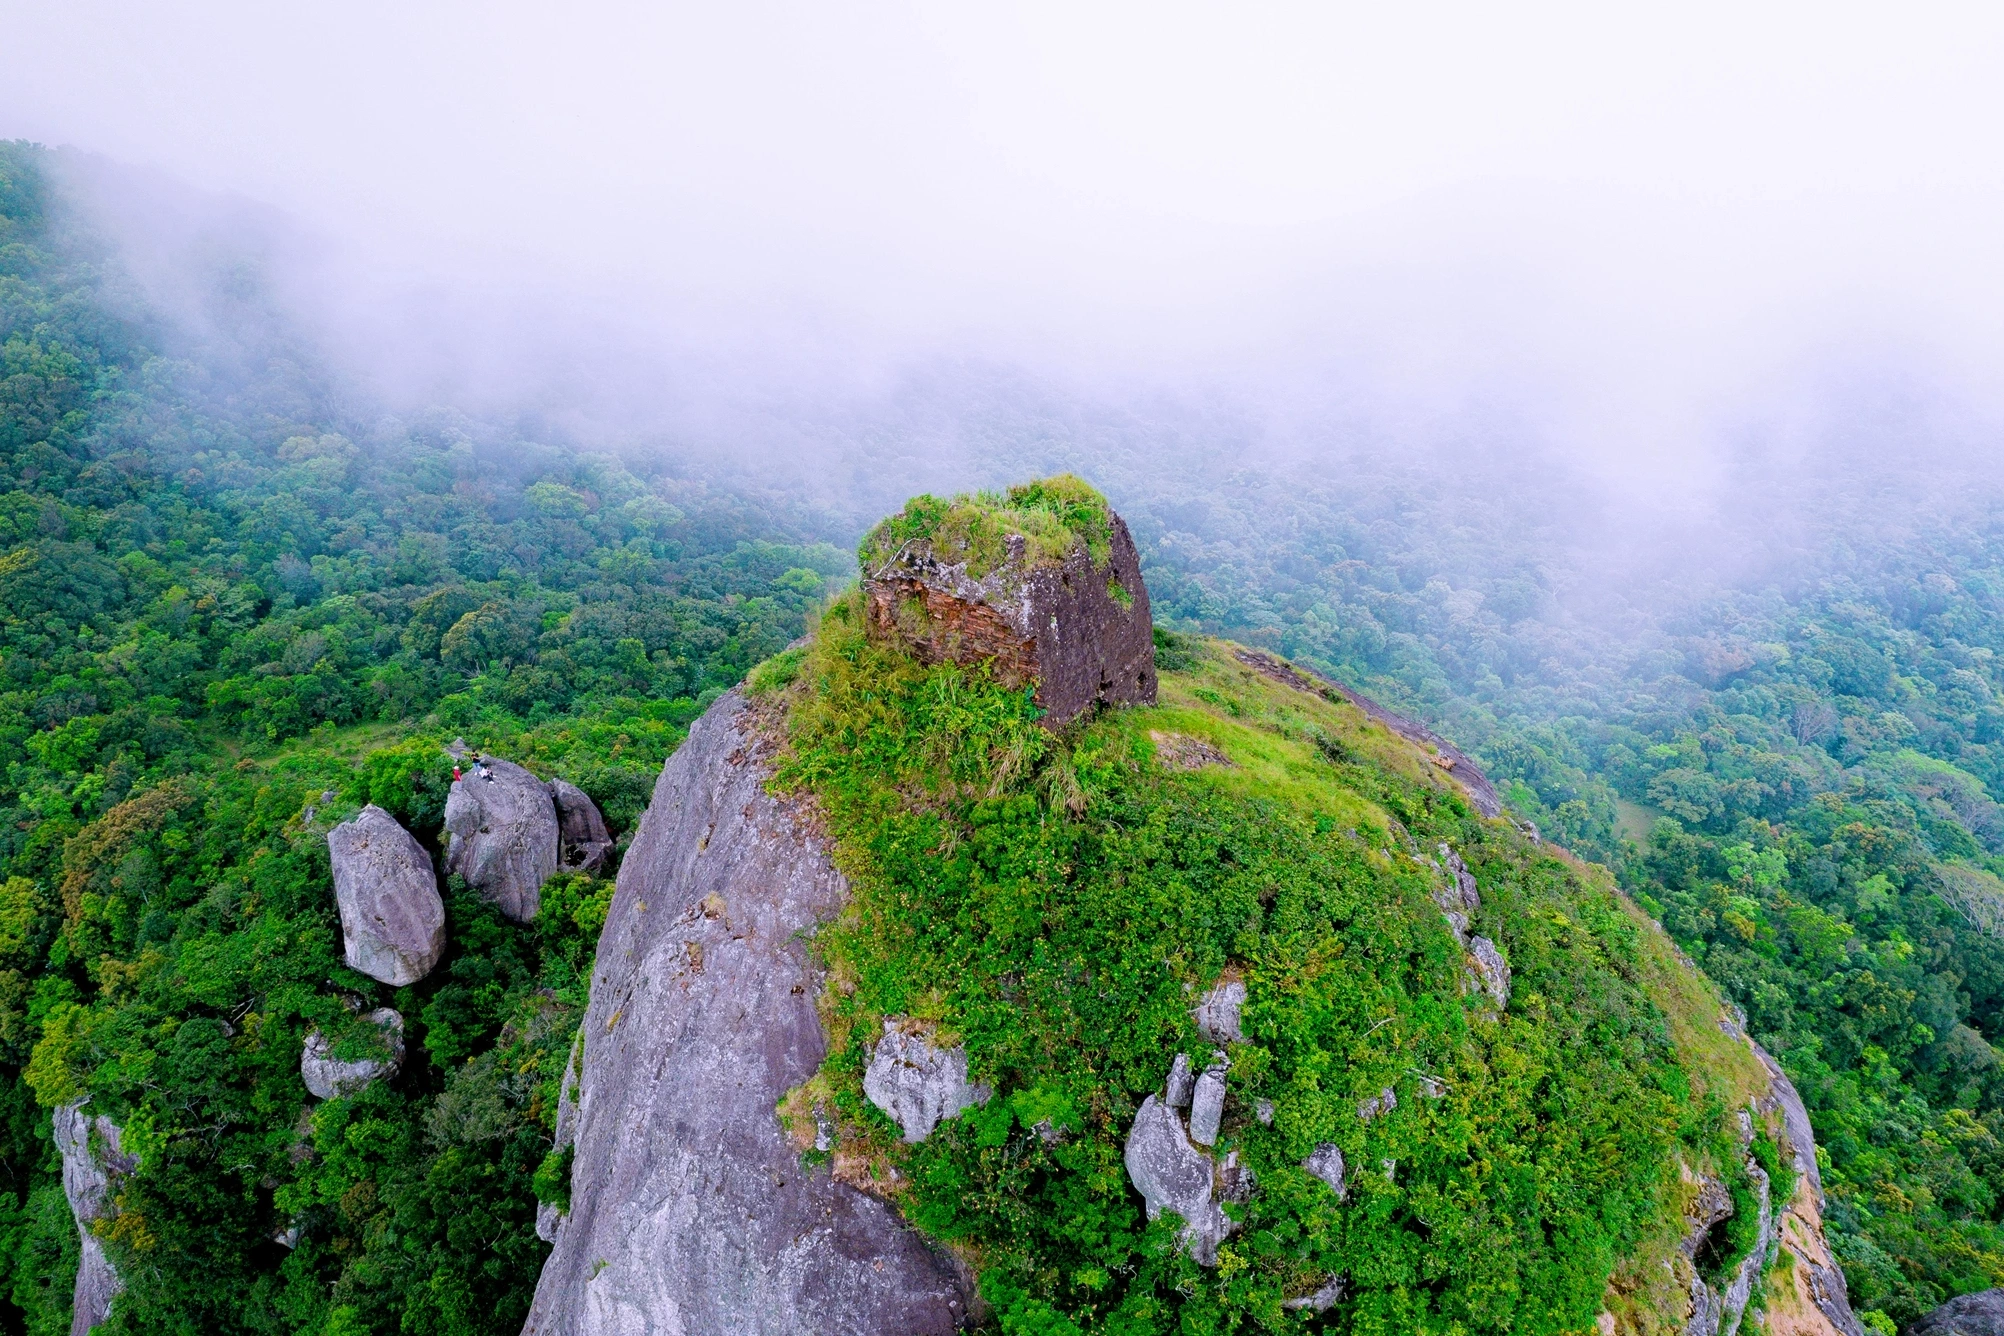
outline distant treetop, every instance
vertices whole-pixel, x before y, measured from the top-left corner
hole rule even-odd
[[[900,513],[884,519],[864,537],[857,554],[866,577],[914,543],[929,544],[935,559],[949,566],[965,562],[968,577],[979,580],[1009,561],[1009,537],[1025,538],[1024,563],[1028,567],[1063,561],[1082,543],[1096,568],[1111,561],[1112,512],[1103,494],[1077,476],[1067,473],[1011,487],[1005,492],[964,493],[947,500],[926,493],[911,499]]]

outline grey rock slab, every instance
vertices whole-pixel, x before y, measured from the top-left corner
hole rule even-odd
[[[1247,996],[1246,986],[1241,980],[1233,979],[1219,984],[1208,991],[1192,1011],[1200,1035],[1212,1044],[1241,1043],[1246,1040],[1241,1028],[1240,1014]]]
[[[1511,979],[1508,965],[1492,940],[1481,935],[1470,938],[1468,949],[1474,984],[1491,999],[1499,1010],[1507,1010],[1510,994]]]
[[[559,869],[559,826],[556,807],[549,788],[525,768],[504,760],[484,758],[452,784],[445,808],[446,868],[516,922],[531,922],[539,909],[541,885]]]
[[[1346,1167],[1342,1152],[1335,1143],[1324,1142],[1318,1144],[1312,1153],[1302,1161],[1301,1167],[1309,1174],[1323,1181],[1332,1189],[1339,1200],[1347,1197]]]
[[[1195,1087],[1195,1074],[1188,1056],[1179,1052],[1173,1061],[1171,1070],[1166,1082],[1165,1101],[1170,1107],[1181,1109],[1189,1106]]]
[[[344,960],[353,969],[395,987],[423,979],[440,960],[446,941],[444,909],[431,859],[422,846],[385,810],[372,804],[327,834],[335,892],[344,940]]]
[[[987,1087],[969,1082],[968,1057],[963,1047],[938,1048],[923,1034],[906,1032],[895,1020],[886,1019],[862,1085],[869,1100],[899,1124],[906,1143],[923,1142],[940,1122],[955,1117],[967,1108],[984,1103],[991,1095]]]
[[[603,873],[609,865],[614,843],[602,815],[593,800],[582,790],[561,778],[553,778],[548,786],[557,815],[559,828],[559,862],[563,868],[579,870],[596,875]]]
[[[1282,1306],[1288,1310],[1321,1313],[1334,1306],[1341,1298],[1345,1290],[1345,1280],[1341,1275],[1331,1277],[1311,1294],[1286,1300]]]
[[[91,1225],[114,1214],[112,1180],[137,1168],[137,1159],[120,1151],[120,1129],[109,1117],[85,1115],[83,1100],[56,1108],[53,1115],[53,1133],[62,1161],[63,1187],[80,1235],[80,1261],[73,1291],[72,1336],[85,1336],[108,1317],[113,1303],[124,1287]]]
[[[338,1061],[333,1055],[333,1045],[319,1029],[311,1031],[304,1042],[300,1073],[310,1093],[321,1099],[331,1099],[359,1093],[375,1080],[394,1075],[401,1065],[405,1052],[403,1036],[404,1022],[401,1014],[391,1008],[377,1008],[365,1017],[381,1031],[385,1054],[381,1057]]]
[[[1138,1110],[1125,1146],[1124,1159],[1130,1180],[1142,1197],[1150,1220],[1171,1209],[1185,1221],[1182,1237],[1191,1257],[1205,1267],[1215,1265],[1218,1245],[1235,1228],[1214,1197],[1214,1166],[1211,1158],[1192,1144],[1176,1111],[1151,1093]]]
[[[1215,1144],[1221,1122],[1226,1090],[1227,1065],[1219,1064],[1206,1069],[1197,1079],[1194,1086],[1189,1117],[1189,1134],[1192,1141],[1207,1146]]]
[[[807,813],[766,793],[771,754],[741,693],[719,698],[665,765],[621,870],[596,957],[578,1077],[570,1206],[542,1272],[524,1332],[544,1336],[614,1333],[708,1334],[881,1333],[942,1336],[961,1327],[968,1303],[951,1262],[904,1225],[889,1205],[833,1178],[827,1166],[804,1169],[774,1110],[780,1099],[818,1072],[827,1048],[814,1003],[823,982],[805,938],[839,911],[847,892]]]
[[[2004,1336],[2004,1289],[1993,1289],[1957,1296],[1937,1307],[1908,1329],[1908,1336]]]

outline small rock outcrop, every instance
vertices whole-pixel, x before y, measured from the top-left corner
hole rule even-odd
[[[1302,1168],[1312,1176],[1322,1180],[1332,1189],[1339,1200],[1347,1197],[1346,1164],[1340,1148],[1333,1143],[1324,1142],[1317,1145],[1315,1149],[1302,1163]]]
[[[56,1108],[53,1117],[54,1139],[62,1158],[64,1190],[80,1235],[81,1253],[73,1294],[72,1336],[85,1336],[108,1317],[114,1300],[124,1287],[91,1226],[115,1213],[111,1180],[135,1170],[138,1161],[120,1150],[120,1128],[107,1117],[85,1115],[81,1101]]]
[[[560,837],[556,806],[549,788],[525,768],[504,760],[485,758],[452,784],[445,808],[446,868],[516,922],[531,922],[540,907],[540,886],[558,870]]]
[[[1445,878],[1434,892],[1434,898],[1466,956],[1464,991],[1485,994],[1499,1011],[1507,1010],[1510,996],[1510,969],[1493,939],[1470,933],[1474,916],[1481,908],[1479,887],[1462,859],[1448,844],[1438,845],[1439,863]]]
[[[1205,1146],[1215,1145],[1220,1128],[1225,1098],[1228,1066],[1221,1056],[1195,1080],[1190,1104],[1189,1134],[1192,1141]]]
[[[371,803],[351,820],[336,826],[327,836],[347,965],[393,987],[418,982],[438,963],[445,945],[445,914],[431,860],[422,845],[385,810]]]
[[[602,874],[610,864],[614,843],[602,815],[593,800],[580,788],[560,778],[553,778],[548,785],[558,818],[559,830],[559,863],[562,868],[582,871],[595,875]]]
[[[827,1050],[814,1002],[823,982],[804,939],[845,901],[846,886],[805,814],[766,793],[770,752],[742,695],[732,691],[707,711],[666,764],[623,864],[598,949],[577,1080],[568,1214],[551,1221],[556,1243],[543,1268],[524,1336],[582,1336],[586,1333],[715,1333],[882,1332],[940,1336],[961,1329],[969,1302],[953,1264],[902,1223],[889,1205],[833,1176],[828,1165],[804,1168],[775,1111],[783,1096],[816,1074]]]
[[[863,590],[871,635],[901,645],[924,662],[991,663],[998,680],[1013,686],[1032,686],[1048,727],[1056,728],[1097,703],[1153,703],[1157,690],[1151,612],[1135,546],[1126,524],[1109,508],[1103,512],[1109,531],[1107,553],[1097,564],[1083,536],[1061,554],[1046,552],[1025,533],[1012,530],[1007,503],[998,509],[972,497],[953,503],[979,513],[976,521],[1001,526],[994,538],[1004,549],[993,563],[953,548],[942,536],[922,534],[895,541],[883,525],[865,541]],[[1062,479],[1011,490],[1011,502]]]
[[[964,1047],[937,1048],[926,1034],[906,1032],[895,1020],[887,1019],[862,1082],[865,1093],[872,1103],[899,1124],[906,1143],[922,1143],[939,1123],[990,1099],[990,1088],[969,1082],[968,1058]]]
[[[1959,1296],[1937,1307],[1908,1329],[1908,1336],[2004,1336],[2004,1289],[1992,1289]]]
[[[1185,1131],[1181,1117],[1160,1097],[1151,1093],[1139,1108],[1125,1146],[1124,1159],[1130,1180],[1143,1198],[1150,1220],[1171,1209],[1185,1221],[1182,1237],[1190,1256],[1201,1265],[1215,1266],[1218,1246],[1235,1226],[1218,1205],[1215,1161],[1195,1145]]]
[[[380,1057],[345,1060],[333,1058],[333,1045],[321,1030],[314,1029],[304,1041],[301,1063],[302,1078],[310,1093],[323,1100],[355,1095],[377,1079],[392,1076],[400,1067],[404,1056],[403,1017],[395,1009],[384,1007],[369,1012],[365,1018],[379,1029],[386,1054]]]
[[[1845,1276],[1830,1252],[1821,1217],[1824,1200],[1810,1119],[1797,1090],[1775,1059],[1758,1044],[1746,1040],[1770,1077],[1770,1090],[1760,1106],[1779,1115],[1781,1148],[1788,1155],[1797,1180],[1791,1199],[1777,1204],[1779,1246],[1793,1256],[1785,1288],[1793,1294],[1770,1294],[1770,1330],[1788,1336],[1866,1336],[1850,1306]],[[1996,1336],[2004,1336],[2004,1325],[1998,1326]]]
[[[1246,1039],[1241,1029],[1240,1014],[1247,997],[1246,985],[1239,978],[1229,978],[1212,987],[1191,1012],[1200,1035],[1212,1044],[1243,1043]]]

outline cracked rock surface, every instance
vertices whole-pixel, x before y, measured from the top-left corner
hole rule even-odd
[[[583,790],[561,778],[553,778],[548,786],[557,813],[559,828],[559,861],[561,867],[599,875],[609,866],[614,843],[601,813],[593,801]]]
[[[327,837],[347,965],[393,987],[423,979],[439,961],[446,941],[444,909],[431,859],[421,844],[385,810],[371,803],[354,818],[335,827]]]
[[[1216,1265],[1218,1246],[1234,1227],[1216,1200],[1213,1160],[1191,1141],[1177,1112],[1159,1096],[1151,1093],[1138,1110],[1125,1147],[1124,1160],[1131,1181],[1144,1200],[1148,1217],[1153,1220],[1167,1208],[1184,1219],[1183,1239],[1192,1259],[1204,1266]]]
[[[753,728],[752,709],[735,690],[716,702],[665,766],[621,870],[597,953],[571,1128],[574,1151],[568,1215],[560,1218],[524,1332],[547,1336],[851,1333],[943,1336],[962,1327],[967,1301],[954,1268],[881,1201],[833,1178],[827,1165],[804,1169],[774,1110],[786,1093],[815,1075],[827,1051],[814,1003],[822,982],[804,937],[839,910],[847,890],[804,814],[765,792],[769,749]]]

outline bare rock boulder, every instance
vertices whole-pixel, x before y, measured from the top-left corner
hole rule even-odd
[[[120,1128],[106,1116],[86,1116],[81,1101],[56,1108],[53,1117],[54,1138],[62,1158],[64,1190],[80,1235],[81,1251],[73,1293],[72,1336],[85,1336],[108,1317],[114,1300],[124,1287],[91,1226],[115,1213],[113,1180],[137,1168],[137,1159],[120,1151]]]
[[[347,965],[382,982],[398,987],[421,980],[437,964],[445,946],[445,914],[431,860],[423,847],[386,810],[371,804],[351,820],[336,826],[327,836]]]
[[[665,766],[622,867],[598,948],[568,1135],[573,1150],[568,1214],[551,1220],[555,1242],[539,1280],[524,1336],[597,1336],[601,1333],[729,1333],[758,1336],[814,1332],[944,1336],[963,1327],[969,1298],[950,1259],[936,1252],[883,1201],[833,1177],[829,1164],[804,1167],[775,1110],[783,1096],[816,1075],[827,1049],[814,1002],[823,984],[806,938],[840,909],[848,890],[805,813],[767,793],[771,751],[742,695],[732,691],[707,711]]]
[[[301,1064],[302,1078],[310,1093],[323,1100],[355,1095],[377,1079],[392,1076],[400,1068],[405,1052],[403,1036],[404,1023],[401,1013],[386,1007],[369,1012],[366,1019],[375,1025],[380,1033],[381,1056],[342,1060],[334,1057],[334,1045],[321,1030],[316,1029],[309,1033],[304,1043]]]
[[[1219,983],[1206,993],[1192,1012],[1199,1034],[1213,1044],[1240,1043],[1245,1041],[1240,1017],[1247,995],[1246,983],[1236,978],[1229,978]]]
[[[1011,489],[1006,497],[918,498],[866,537],[861,555],[868,627],[873,637],[901,645],[924,662],[991,663],[997,679],[1011,686],[1033,686],[1047,726],[1056,728],[1097,703],[1153,703],[1157,692],[1151,613],[1135,545],[1125,523],[1086,484],[1067,476]],[[1093,514],[1075,530],[1062,527],[1039,504],[1054,494]]]
[[[603,873],[609,865],[614,843],[602,815],[591,798],[580,788],[560,778],[553,778],[548,785],[559,822],[559,862],[561,867],[598,875]]]
[[[1934,1309],[1908,1330],[1910,1336],[2004,1336],[2004,1289],[1993,1289],[1957,1296]]]
[[[925,1034],[909,1032],[894,1020],[886,1019],[863,1082],[864,1094],[899,1125],[906,1143],[922,1143],[939,1123],[989,1099],[990,1088],[969,1082],[968,1057],[963,1047],[939,1048]]]
[[[1142,1197],[1150,1220],[1170,1209],[1184,1220],[1183,1239],[1190,1256],[1202,1266],[1216,1265],[1218,1246],[1234,1227],[1217,1202],[1215,1162],[1192,1142],[1178,1113],[1158,1095],[1150,1094],[1138,1110],[1125,1146],[1124,1159],[1130,1180]]]
[[[532,922],[540,906],[540,886],[559,869],[560,830],[556,806],[549,788],[526,769],[508,761],[490,758],[479,761],[451,786],[444,814],[447,834],[446,868],[516,922]]]

